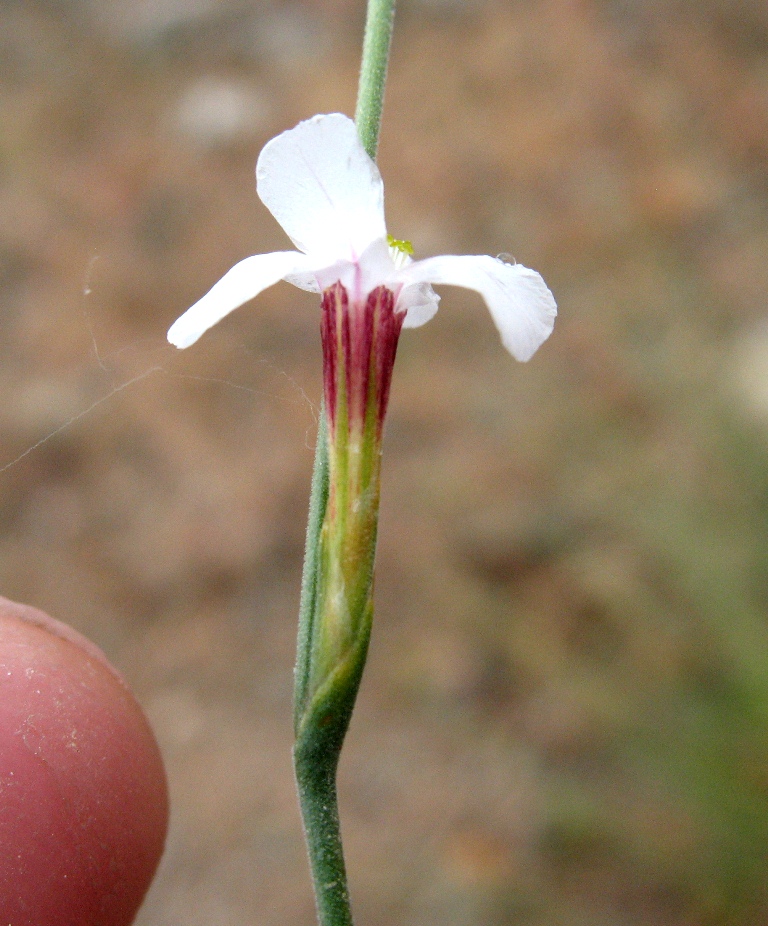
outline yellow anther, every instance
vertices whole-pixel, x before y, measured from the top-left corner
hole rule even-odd
[[[410,241],[397,239],[388,234],[387,238],[389,246],[399,252],[406,255],[412,256],[414,252],[413,244]]]

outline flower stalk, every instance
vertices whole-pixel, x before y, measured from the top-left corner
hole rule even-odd
[[[353,924],[341,836],[336,781],[338,763],[365,664],[373,615],[373,575],[379,510],[381,438],[398,338],[404,315],[395,315],[393,292],[382,285],[373,290],[360,306],[340,281],[324,289],[322,300],[321,335],[323,350],[324,394],[321,408],[311,494],[300,609],[294,701],[294,768],[320,926],[349,926]],[[393,22],[395,0],[369,0],[356,115],[357,129],[369,158],[376,155]]]
[[[482,296],[507,350],[517,359],[526,362],[553,331],[556,302],[541,276],[532,269],[485,255],[444,255],[415,260],[410,242],[394,239],[386,230],[383,181],[375,163],[395,0],[369,0],[356,123],[340,113],[316,115],[266,143],[255,166],[258,196],[287,233],[296,249],[249,256],[236,264],[170,327],[167,338],[179,348],[187,348],[234,310],[281,280],[321,296],[324,384],[312,485],[300,608],[294,702],[295,770],[315,890],[320,926],[352,926],[337,807],[336,770],[366,659],[373,612],[373,577],[378,517],[382,431],[400,330],[426,324],[438,311],[439,297],[431,285],[461,286]]]
[[[376,156],[392,34],[394,22],[395,0],[369,0],[368,4],[355,120],[364,148],[373,160]]]

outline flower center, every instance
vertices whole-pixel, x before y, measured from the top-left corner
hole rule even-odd
[[[388,234],[387,238],[390,256],[397,270],[401,269],[409,263],[414,251],[413,245],[410,241],[397,239]]]

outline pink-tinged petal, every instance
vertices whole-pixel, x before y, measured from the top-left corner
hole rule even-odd
[[[377,167],[363,148],[353,121],[342,114],[317,115],[267,142],[259,157],[256,170],[258,194],[297,247],[329,264],[339,260],[355,261],[372,242],[386,236],[383,200],[383,184]]]
[[[398,311],[406,313],[403,323],[403,328],[413,328],[421,326],[433,318],[438,309],[440,298],[428,283],[414,283],[403,287],[397,302]]]
[[[395,278],[395,268],[390,252],[389,246],[385,238],[379,238],[369,245],[356,261],[340,260],[319,270],[316,278],[322,292],[339,281],[344,286],[353,302],[365,301],[369,293],[380,286],[388,286],[394,293],[399,292],[401,285]]]
[[[312,270],[310,260],[304,255],[294,251],[268,253],[247,258],[237,264],[216,283],[208,293],[186,311],[171,327],[168,333],[168,340],[178,348],[185,348],[195,343],[202,334],[231,312],[270,286],[290,275],[307,273]]]
[[[516,359],[526,362],[551,333],[557,312],[554,297],[539,274],[519,264],[509,264],[489,256],[441,256],[414,262],[397,275],[404,284],[419,282],[454,285],[475,290],[482,295],[500,332],[503,344]]]

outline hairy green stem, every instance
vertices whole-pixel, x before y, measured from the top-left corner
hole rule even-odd
[[[324,401],[321,401],[318,422],[318,430],[310,494],[308,522],[306,535],[299,615],[296,666],[294,672],[294,737],[298,739],[307,704],[310,670],[311,672],[310,655],[317,614],[320,561],[320,534],[326,510],[329,491],[329,467],[327,437],[327,421]]]
[[[394,20],[395,0],[369,0],[368,6],[355,120],[363,144],[370,157],[375,159],[377,149],[392,32]]]
[[[320,926],[353,926],[337,806],[336,775],[341,748],[349,724],[366,657],[372,617],[372,574],[358,606],[353,639],[332,666],[318,656],[324,640],[324,622],[339,618],[332,613],[337,596],[333,577],[338,575],[338,537],[329,543],[327,518],[331,493],[327,408],[321,405],[310,502],[300,606],[294,702],[294,764]],[[394,14],[395,0],[369,0],[363,49],[356,118],[358,132],[369,156],[376,156]],[[370,542],[374,547],[378,500],[377,492]]]

